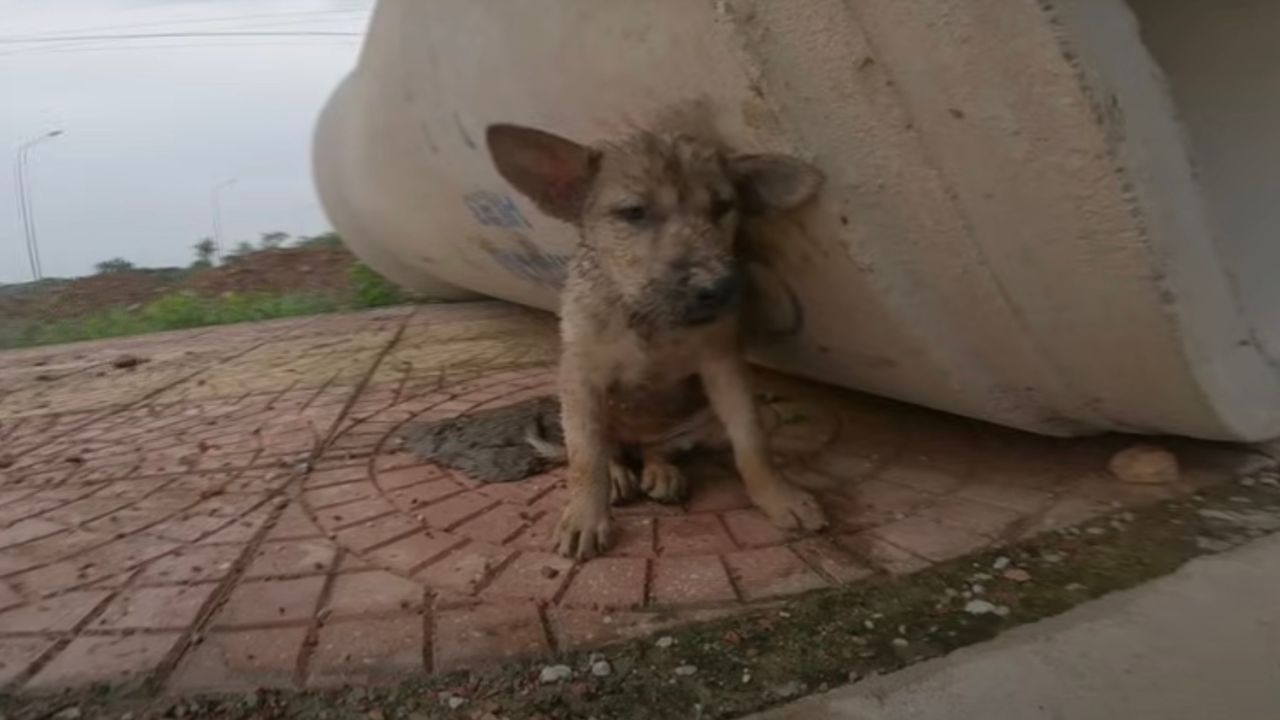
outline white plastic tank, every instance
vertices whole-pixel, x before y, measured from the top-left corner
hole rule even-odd
[[[525,123],[585,142],[606,140],[674,103],[705,98],[730,143],[741,149],[791,152],[813,160],[828,174],[821,199],[801,215],[771,228],[759,252],[769,268],[757,276],[769,310],[753,321],[768,330],[752,356],[763,364],[816,379],[1041,433],[1071,435],[1113,430],[1260,441],[1280,434],[1280,202],[1262,192],[1280,184],[1280,104],[1265,83],[1280,74],[1280,5],[1263,0],[1232,3],[1251,31],[1235,34],[1209,21],[1197,3],[1099,0],[1051,4],[1030,0],[626,0],[380,0],[359,65],[340,85],[320,119],[315,142],[316,181],[329,217],[356,254],[390,278],[440,299],[491,296],[554,311],[574,230],[541,215],[497,175],[482,143],[487,124]],[[1206,54],[1197,27],[1217,49],[1262,64],[1262,71],[1223,90],[1186,58]],[[1232,163],[1265,169],[1261,192]],[[1263,118],[1239,106],[1260,93]],[[1204,155],[1213,173],[1197,174]],[[1166,77],[1163,60],[1181,64]]]

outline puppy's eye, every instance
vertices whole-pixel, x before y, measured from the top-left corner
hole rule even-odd
[[[636,225],[641,225],[647,223],[651,218],[651,214],[649,208],[642,204],[635,204],[633,205],[624,205],[613,210],[613,215],[620,220],[629,224]]]
[[[713,200],[711,208],[711,215],[714,220],[718,221],[735,209],[736,205],[734,201],[730,198],[724,197],[718,197]]]

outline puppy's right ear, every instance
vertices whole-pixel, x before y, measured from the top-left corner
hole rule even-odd
[[[542,211],[553,217],[571,223],[579,220],[587,195],[599,165],[599,153],[587,147],[544,131],[510,124],[497,124],[487,127],[486,138],[489,152],[498,171],[511,185],[538,205]]]

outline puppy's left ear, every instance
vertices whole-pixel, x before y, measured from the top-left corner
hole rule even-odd
[[[823,172],[808,162],[789,156],[777,154],[742,154],[729,159],[729,169],[736,182],[744,209],[752,215],[766,215],[790,210],[805,204],[817,194],[825,179]]]

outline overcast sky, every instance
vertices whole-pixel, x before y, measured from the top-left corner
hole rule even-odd
[[[333,87],[355,63],[360,37],[287,37],[79,40],[74,42],[18,43],[38,36],[130,34],[176,32],[363,32],[374,0],[0,0],[0,146],[5,173],[0,173],[0,283],[30,280],[12,173],[15,151],[24,141],[56,128],[65,133],[31,150],[32,186],[45,277],[89,274],[95,262],[119,256],[145,266],[186,265],[193,259],[192,244],[211,233],[210,190],[232,177],[237,183],[221,192],[227,245],[275,230],[311,235],[329,228],[314,194],[310,173],[310,139],[316,115]]]

